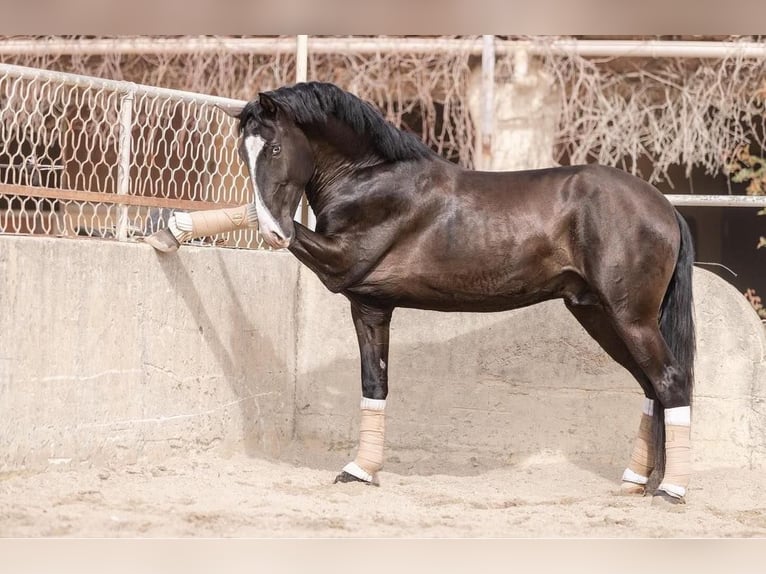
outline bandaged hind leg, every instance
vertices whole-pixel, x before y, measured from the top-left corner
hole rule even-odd
[[[145,241],[157,249],[164,252],[171,252],[177,250],[181,243],[190,239],[243,229],[256,227],[258,222],[255,204],[245,204],[240,207],[191,212],[175,212],[169,219],[167,228],[159,231],[146,238]]]
[[[383,455],[385,431],[385,400],[378,400],[363,398],[361,404],[360,438],[358,451],[355,460],[349,463],[343,468],[344,472],[362,481],[377,484],[377,473],[383,466]]]
[[[665,439],[666,463],[664,476],[658,490],[679,501],[683,501],[690,481],[691,469],[690,424],[690,406],[665,409]]]
[[[655,466],[655,459],[654,442],[652,428],[652,419],[654,404],[653,400],[645,398],[638,434],[635,440],[628,467],[625,470],[622,477],[621,492],[625,494],[644,494],[648,478]]]

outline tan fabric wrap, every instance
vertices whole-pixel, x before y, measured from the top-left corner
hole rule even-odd
[[[691,466],[690,426],[672,425],[665,425],[666,435],[665,445],[666,451],[666,469],[662,482],[687,488],[690,482]]]
[[[190,214],[192,221],[192,238],[214,235],[220,233],[257,226],[257,218],[255,214],[255,207],[251,204],[246,204],[238,207],[222,209],[191,212]]]
[[[385,412],[381,410],[362,409],[361,413],[360,432],[360,440],[358,452],[354,462],[371,475],[375,475],[383,466],[383,455],[385,428]]]
[[[632,471],[644,477],[649,477],[655,465],[655,453],[652,429],[652,417],[644,413],[641,419],[638,434],[635,440],[628,467]]]

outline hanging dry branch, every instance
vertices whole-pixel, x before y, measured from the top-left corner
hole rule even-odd
[[[683,165],[688,176],[693,167],[700,166],[712,175],[725,171],[732,154],[742,146],[766,147],[766,124],[764,100],[756,95],[766,73],[766,60],[749,58],[736,54],[722,60],[619,58],[595,60],[576,56],[563,56],[544,51],[549,39],[532,39],[543,48],[542,71],[551,78],[560,99],[560,114],[555,158],[573,163],[595,162],[622,167],[640,175],[653,182],[668,179],[668,169],[673,165]],[[640,160],[649,160],[651,173],[638,173]],[[512,62],[505,62],[506,69],[512,67]]]

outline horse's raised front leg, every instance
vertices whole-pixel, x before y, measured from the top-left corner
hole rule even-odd
[[[159,251],[164,252],[173,252],[177,251],[181,243],[190,239],[208,236],[240,229],[256,227],[258,223],[255,204],[246,204],[238,207],[190,212],[176,212],[170,216],[167,227],[160,230],[145,238],[144,241]]]
[[[387,394],[389,331],[392,309],[374,308],[352,301],[351,309],[360,349],[362,393],[359,448],[355,459],[344,467],[341,473],[336,477],[335,482],[345,482],[360,481],[378,485],[377,473],[383,467],[383,459],[385,428],[385,406]]]

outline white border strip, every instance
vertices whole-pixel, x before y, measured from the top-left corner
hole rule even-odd
[[[690,426],[690,406],[685,406],[683,407],[679,407],[666,409],[664,415],[664,421],[666,425]]]
[[[355,477],[368,482],[373,482],[373,476],[368,473],[363,469],[355,462],[352,461],[345,466],[342,470],[347,473]]]
[[[648,477],[646,477],[635,472],[628,468],[626,468],[622,476],[622,481],[642,485],[646,485],[648,481]]]
[[[361,401],[360,408],[370,410],[381,411],[385,410],[386,400],[379,400],[362,397]]]

